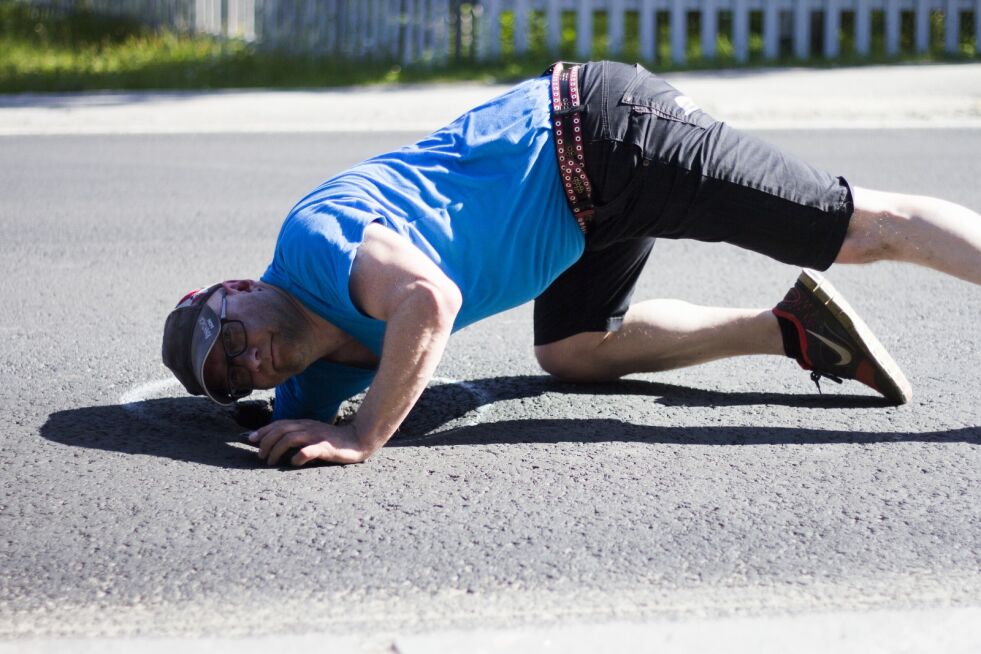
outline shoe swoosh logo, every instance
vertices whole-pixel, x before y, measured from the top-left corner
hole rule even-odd
[[[852,360],[852,355],[850,351],[840,345],[813,331],[808,329],[807,332],[814,336],[831,349],[839,356],[839,360],[835,365],[841,366],[848,365]]]

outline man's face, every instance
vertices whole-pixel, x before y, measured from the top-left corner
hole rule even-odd
[[[299,373],[310,363],[307,358],[311,343],[305,330],[303,318],[296,307],[279,291],[270,286],[250,280],[235,280],[223,283],[223,288],[207,300],[209,305],[219,316],[224,299],[226,319],[241,322],[245,332],[244,351],[228,358],[221,337],[211,351],[205,363],[204,376],[209,388],[223,392],[244,390],[237,387],[229,389],[229,378],[247,380],[252,389],[272,388]]]

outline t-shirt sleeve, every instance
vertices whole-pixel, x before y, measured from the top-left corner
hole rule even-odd
[[[367,226],[381,218],[374,211],[355,200],[339,199],[297,206],[286,220],[280,233],[273,261],[263,276],[263,280],[288,290],[302,302],[347,332],[357,334],[363,328],[372,332],[383,328],[381,324],[360,311],[351,299],[349,286],[352,267]]]
[[[336,416],[341,403],[366,389],[374,378],[375,371],[322,361],[319,361],[309,367],[302,373],[293,377],[276,387],[273,420],[290,419],[312,419],[330,423]]]

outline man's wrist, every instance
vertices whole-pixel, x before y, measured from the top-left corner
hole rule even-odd
[[[393,434],[384,434],[378,431],[377,429],[373,430],[365,426],[364,422],[359,422],[357,415],[354,420],[348,426],[350,430],[351,448],[362,454],[363,459],[367,459],[383,446],[391,436]]]

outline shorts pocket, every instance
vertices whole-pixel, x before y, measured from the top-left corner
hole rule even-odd
[[[665,119],[707,129],[717,122],[699,107],[689,98],[662,79],[651,73],[638,64],[635,77],[627,87],[620,99],[620,104],[630,107],[631,113],[638,115],[648,115],[653,119]]]

